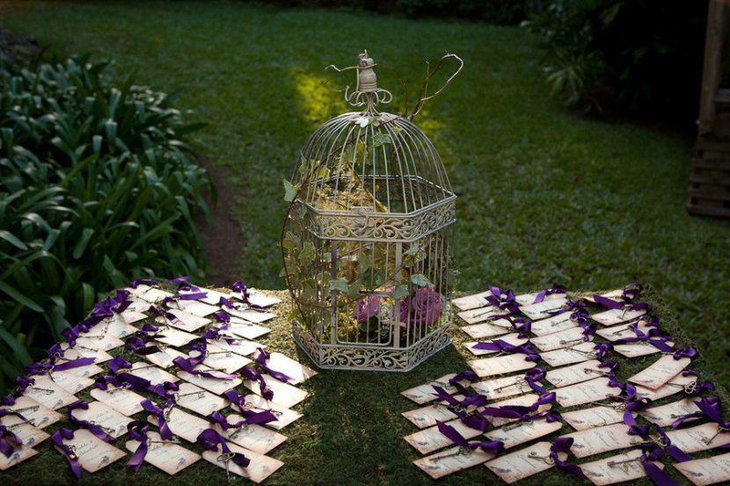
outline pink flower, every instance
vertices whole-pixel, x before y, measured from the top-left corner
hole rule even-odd
[[[365,323],[372,317],[377,316],[380,312],[380,297],[373,294],[372,296],[366,297],[358,301],[353,311],[353,317],[360,323]]]
[[[424,287],[415,291],[413,295],[409,298],[403,299],[400,304],[400,317],[401,321],[410,325],[428,326],[437,322],[442,314],[443,306],[441,296],[433,287]]]

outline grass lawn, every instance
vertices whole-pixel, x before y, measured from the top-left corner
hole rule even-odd
[[[702,351],[704,365],[724,386],[730,384],[728,335],[730,328],[730,221],[688,217],[684,208],[693,140],[624,123],[602,123],[570,115],[548,96],[535,39],[521,28],[411,20],[361,13],[309,10],[281,10],[235,2],[177,2],[38,3],[34,2],[0,3],[0,25],[12,32],[31,34],[58,54],[90,51],[96,58],[113,57],[119,77],[134,73],[138,82],[179,94],[179,107],[195,110],[194,120],[210,124],[193,140],[206,163],[225,170],[227,189],[235,195],[229,211],[243,225],[237,253],[228,256],[229,267],[214,270],[239,275],[252,286],[282,289],[278,238],[285,208],[281,179],[290,175],[297,152],[310,132],[330,116],[346,109],[337,90],[353,80],[351,75],[324,74],[324,65],[350,65],[365,46],[377,61],[396,68],[413,89],[423,76],[423,62],[448,51],[460,54],[467,64],[462,76],[416,120],[440,150],[455,190],[459,193],[456,262],[461,270],[458,289],[478,289],[490,282],[524,292],[557,282],[573,288],[614,288],[635,280],[654,286],[678,318],[676,327],[684,330]],[[306,420],[297,425],[278,456],[290,464],[272,478],[272,484],[323,478],[346,482],[365,478],[395,482],[400,474],[410,483],[426,477],[406,462],[416,457],[399,438],[411,429],[398,414],[410,406],[396,392],[434,376],[463,367],[461,356],[450,350],[408,375],[373,375],[357,373],[324,373],[311,386],[315,394],[305,406]],[[393,77],[381,71],[381,86],[391,88],[397,101],[403,98]],[[204,479],[207,468],[197,466],[181,478]],[[274,338],[286,350],[290,345],[284,324]],[[484,471],[470,471],[458,477],[476,480],[487,477]],[[127,472],[103,480],[123,482],[133,478]],[[60,458],[50,454],[37,460],[61,463]],[[55,479],[50,469],[44,473],[47,481]]]

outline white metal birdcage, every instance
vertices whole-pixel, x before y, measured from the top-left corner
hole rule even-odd
[[[390,102],[390,93],[377,87],[373,61],[365,51],[357,63],[358,87],[352,92],[346,90],[345,97],[352,105],[365,107],[363,111],[345,113],[328,121],[315,131],[303,147],[289,187],[291,201],[282,233],[282,249],[287,283],[297,308],[292,337],[318,366],[324,368],[408,371],[450,343],[448,328],[451,322],[449,299],[451,226],[455,220],[455,199],[446,172],[436,149],[423,132],[406,118],[377,111],[377,104]]]

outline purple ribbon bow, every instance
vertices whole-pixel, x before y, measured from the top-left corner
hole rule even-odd
[[[257,412],[246,410],[247,413],[244,415],[244,419],[234,423],[229,423],[226,416],[224,416],[218,411],[214,412],[209,416],[211,420],[221,426],[222,430],[228,430],[233,428],[237,429],[244,426],[257,424],[261,425],[272,422],[277,421],[277,417],[269,410]]]
[[[148,440],[149,424],[142,420],[134,420],[128,424],[127,428],[129,433],[130,439],[139,441],[139,445],[128,462],[127,465],[131,467],[136,472],[138,471],[143,463],[148,451]]]
[[[257,364],[268,374],[274,378],[278,380],[286,383],[293,380],[292,378],[281,372],[279,372],[270,368],[267,363],[270,358],[271,354],[267,352],[262,348],[260,347],[256,349],[257,353],[254,359]]]
[[[8,427],[0,423],[0,450],[6,457],[10,458],[13,453],[17,448],[21,448],[23,444],[20,438]],[[17,414],[21,417],[21,415]]]
[[[242,453],[232,453],[228,447],[226,439],[215,430],[210,428],[201,432],[196,439],[196,443],[207,450],[217,451],[220,444],[221,450],[227,459],[231,461],[243,468],[247,468],[251,461]]]
[[[552,441],[550,448],[550,452],[549,456],[554,462],[557,468],[570,474],[580,480],[587,480],[587,478],[582,471],[582,469],[577,465],[571,464],[566,461],[561,460],[559,456],[559,452],[569,452],[574,440],[572,437],[558,437]]]
[[[564,285],[556,284],[551,288],[544,289],[539,291],[533,303],[534,304],[543,302],[546,296],[557,294],[563,294],[567,293],[567,289]]]
[[[458,446],[471,450],[479,448],[490,454],[497,454],[503,450],[503,442],[499,441],[476,441],[468,442],[455,428],[437,420],[436,423],[439,431],[450,440]]]
[[[74,410],[79,409],[88,410],[89,404],[82,400],[78,400],[65,407],[69,418],[69,421],[76,426],[85,428],[98,438],[106,442],[112,442],[116,439],[107,433],[102,426],[88,421],[76,418],[73,414]]]
[[[490,342],[480,342],[474,345],[473,349],[497,351],[513,354],[517,353],[526,355],[525,360],[528,361],[539,361],[539,356],[529,342],[518,346],[510,344],[500,339],[496,339]]]
[[[53,442],[61,451],[64,455],[69,465],[74,476],[78,479],[81,475],[81,466],[78,461],[78,457],[74,451],[69,446],[64,443],[64,440],[71,440],[74,436],[74,431],[67,428],[61,428],[51,436]]]
[[[150,400],[146,398],[141,404],[143,409],[157,417],[157,424],[159,429],[160,435],[163,440],[173,440],[173,435],[166,421],[167,415],[169,408],[163,408],[158,406]]]

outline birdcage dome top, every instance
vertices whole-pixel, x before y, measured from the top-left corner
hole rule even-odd
[[[416,125],[406,118],[388,113],[379,113],[370,107],[364,111],[344,113],[328,121],[316,130],[304,145],[291,182],[300,188],[300,200],[318,211],[346,212],[411,213],[454,199],[448,177],[438,152],[430,140]]]

